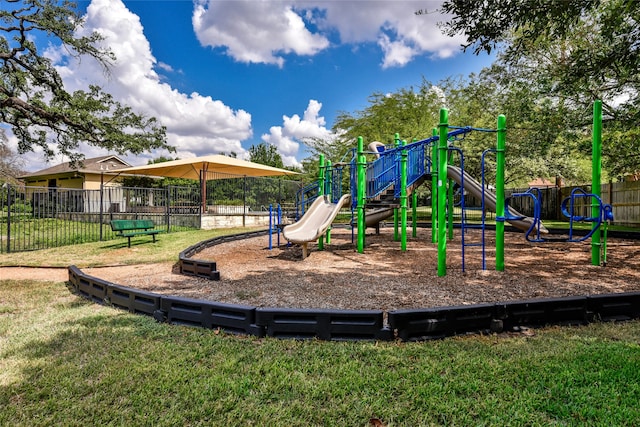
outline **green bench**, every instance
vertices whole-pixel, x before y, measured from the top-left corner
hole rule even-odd
[[[155,235],[163,231],[155,228],[155,223],[151,220],[111,220],[110,223],[112,229],[119,237],[128,237],[128,247],[131,247],[131,237],[142,235],[152,235],[154,244],[156,241]]]

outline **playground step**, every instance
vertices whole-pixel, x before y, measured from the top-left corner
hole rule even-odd
[[[384,201],[380,200],[373,200],[369,202],[367,202],[367,208],[399,208],[400,206],[400,202],[399,204],[397,200]]]
[[[473,243],[466,243],[466,241],[464,247],[478,247],[482,246],[482,243],[477,242]]]
[[[465,223],[464,228],[467,229],[481,229],[483,228],[482,224],[469,224]]]

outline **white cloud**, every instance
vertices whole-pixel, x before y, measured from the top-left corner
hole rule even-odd
[[[384,53],[384,59],[382,64],[382,68],[387,68],[397,66],[404,66],[414,58],[419,52],[419,51],[402,41],[391,41],[387,35],[383,35],[378,42]]]
[[[176,72],[172,66],[163,62],[158,62],[157,64],[158,68],[159,68],[167,72]]]
[[[416,11],[425,7],[425,0],[365,1],[332,1],[292,0],[288,1],[244,0],[228,1],[196,0],[192,22],[201,45],[226,48],[226,53],[238,61],[284,65],[283,54],[314,55],[330,46],[329,37],[337,33],[340,43],[350,44],[375,43],[381,47],[383,58],[380,65],[384,68],[405,65],[418,55],[427,55],[438,58],[446,58],[455,54],[464,41],[462,37],[450,37],[443,35],[437,25],[448,17],[435,13],[416,15]],[[438,0],[427,0],[426,4],[431,11],[437,10],[442,2]]]
[[[299,151],[301,142],[306,138],[310,138],[329,139],[333,138],[333,133],[325,127],[326,123],[324,117],[318,115],[323,104],[315,100],[310,100],[302,119],[297,113],[290,117],[283,115],[283,126],[271,126],[269,134],[262,134],[262,140],[272,145],[276,146],[283,159],[284,164],[288,166],[302,166],[296,158]]]
[[[108,46],[118,59],[111,68],[107,76],[95,61],[84,58],[79,61],[68,57],[64,51],[50,46],[46,54],[57,64],[68,90],[86,89],[90,83],[99,85],[116,99],[130,106],[135,110],[157,118],[167,129],[168,142],[177,148],[177,156],[184,158],[195,155],[235,152],[242,156],[245,151],[239,142],[252,136],[251,115],[243,110],[235,111],[219,100],[194,92],[190,94],[182,93],[163,82],[154,70],[156,66],[164,70],[172,69],[168,64],[159,63],[153,55],[138,16],[130,12],[120,0],[93,0],[88,8],[83,32],[99,31],[104,37],[103,45]],[[82,147],[87,157],[103,154],[101,150]]]
[[[326,9],[326,16],[322,28],[334,28],[339,32],[342,43],[354,43],[375,42],[383,49],[384,55],[382,66],[404,65],[411,52],[413,56],[426,55],[438,58],[446,58],[461,50],[460,46],[465,40],[461,37],[449,37],[443,34],[438,26],[439,22],[447,21],[448,17],[437,12],[441,5],[442,0],[406,0],[362,2],[353,0],[341,2],[333,1],[318,2],[319,6]],[[416,15],[416,11],[426,7],[435,13]]]
[[[252,0],[246,1],[218,1],[198,0],[195,5],[192,21],[197,37],[203,46],[224,47],[230,56],[239,62],[275,64],[282,67],[284,60],[281,55],[292,53],[299,55],[313,55],[329,46],[329,41],[322,35],[314,34],[307,29],[301,16],[296,13],[291,6],[281,2],[261,1]]]

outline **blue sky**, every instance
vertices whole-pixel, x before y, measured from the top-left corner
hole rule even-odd
[[[460,49],[463,39],[443,36],[435,24],[447,19],[438,13],[416,16],[413,11],[425,8],[436,12],[441,1],[366,1],[362,0],[340,1],[185,0],[181,1],[142,0],[93,0],[79,2],[79,6],[86,15],[85,32],[97,30],[105,36],[104,42],[116,54],[117,60],[108,76],[91,59],[75,60],[63,49],[42,40],[37,41],[57,66],[69,90],[86,88],[89,83],[96,83],[138,111],[157,117],[167,128],[168,141],[178,149],[177,156],[183,158],[234,151],[243,158],[250,146],[265,142],[275,145],[287,165],[296,165],[307,156],[303,140],[308,137],[332,138],[331,128],[339,111],[352,112],[366,107],[368,96],[375,92],[385,93],[421,83],[422,76],[434,83],[448,76],[467,75],[489,65],[493,59],[485,55],[477,57]],[[168,153],[156,152],[136,157],[125,157],[134,166]],[[40,153],[28,156],[27,170],[35,170],[45,167]],[[82,150],[88,158],[108,153],[84,145]],[[53,163],[66,160],[58,157]]]

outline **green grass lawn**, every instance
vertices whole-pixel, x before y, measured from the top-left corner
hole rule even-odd
[[[76,265],[80,267],[90,267],[120,264],[134,264],[177,261],[180,252],[192,245],[204,240],[223,235],[235,234],[245,231],[251,231],[257,229],[241,228],[234,229],[200,230],[193,230],[158,234],[156,243],[151,243],[151,236],[143,236],[132,238],[132,247],[127,248],[127,238],[67,246],[36,251],[0,254],[0,266],[37,266],[66,267],[70,265]],[[265,247],[269,239],[265,235]]]
[[[283,340],[229,335],[222,332],[157,323],[150,317],[130,314],[121,310],[94,304],[70,292],[64,283],[0,280],[0,426],[39,426],[150,425],[157,426],[197,425],[218,426],[368,426],[370,418],[378,418],[387,426],[445,425],[450,426],[487,425],[568,426],[577,425],[640,426],[640,321],[536,330],[530,335],[473,336],[418,343],[386,342],[334,342]],[[100,265],[108,255],[110,262],[133,263],[177,260],[178,252],[200,240],[212,237],[217,233],[202,231],[164,234],[157,244],[136,242],[131,249],[112,241],[28,253],[32,265]],[[1,265],[25,264],[24,254],[0,255]]]
[[[0,425],[34,426],[45,425],[165,425],[367,426],[370,418],[379,418],[388,426],[453,425],[629,425],[640,425],[640,321],[538,330],[534,336],[476,336],[421,343],[333,342],[283,340],[233,336],[215,331],[157,323],[151,318],[93,304],[70,293],[62,283],[19,281],[0,281]]]

